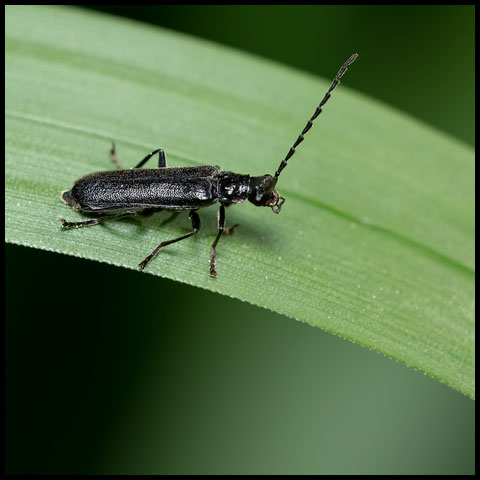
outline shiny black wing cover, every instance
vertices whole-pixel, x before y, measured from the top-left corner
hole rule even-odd
[[[217,176],[220,170],[218,166],[199,166],[197,167],[171,167],[148,169],[113,170],[88,174],[76,180],[71,191],[72,205],[79,210],[86,211],[105,212],[123,210],[140,210],[146,208],[160,208],[172,210],[185,210],[204,207],[218,202],[217,187]]]

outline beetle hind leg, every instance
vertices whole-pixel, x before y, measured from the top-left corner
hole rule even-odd
[[[112,140],[112,146],[110,150],[110,153],[111,159],[116,166],[117,169],[124,169],[124,168],[119,161],[117,156],[116,153],[115,143]]]
[[[79,228],[87,226],[92,226],[106,221],[115,220],[125,217],[129,216],[133,216],[142,215],[142,212],[129,211],[131,212],[126,212],[121,214],[115,215],[106,215],[93,219],[85,221],[79,222],[67,222],[64,218],[59,218],[59,222],[63,228]]]

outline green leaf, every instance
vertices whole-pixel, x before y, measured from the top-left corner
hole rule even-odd
[[[208,276],[210,246],[216,234],[216,208],[201,210],[202,228],[198,236],[164,249],[146,270],[150,274],[166,277],[241,299],[332,332],[399,360],[474,398],[474,151],[448,136],[348,88],[349,77],[362,67],[362,54],[358,60],[352,65],[307,137],[280,177],[278,190],[287,200],[280,216],[247,203],[227,209],[227,225],[242,224],[234,235],[222,237],[218,248],[216,280]],[[187,214],[160,213],[146,219],[126,219],[90,228],[62,231],[57,218],[77,221],[86,217],[60,202],[60,191],[71,187],[75,179],[90,172],[113,168],[108,154],[111,140],[115,140],[121,162],[131,168],[153,148],[165,148],[168,166],[216,164],[226,170],[257,175],[274,172],[331,82],[214,44],[152,27],[71,8],[7,6],[6,11],[6,241],[133,268],[162,241],[186,233],[191,228]],[[93,279],[90,287],[75,285],[75,272],[65,272],[65,281],[72,282],[72,301],[80,290],[95,293],[101,286],[101,279]]]

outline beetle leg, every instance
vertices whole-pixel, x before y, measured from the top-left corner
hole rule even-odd
[[[225,207],[223,203],[222,203],[219,208],[217,216],[218,220],[218,232],[216,237],[211,247],[210,275],[210,276],[214,278],[217,276],[216,271],[216,247],[221,236],[225,229],[224,227],[225,223]]]
[[[166,167],[166,158],[164,150],[158,149],[150,153],[137,165],[133,168],[140,168],[147,163],[149,159],[157,153],[159,153],[159,157],[158,166],[159,168]],[[118,169],[124,169],[124,168],[119,161],[116,152],[115,144],[113,141],[110,151],[111,158],[114,163]]]
[[[234,233],[235,229],[239,227],[241,225],[237,223],[231,227],[226,227],[224,228],[224,232],[226,235],[230,235]]]
[[[158,166],[159,168],[163,168],[166,167],[166,156],[164,150],[160,149],[159,152],[159,159]]]
[[[228,235],[233,234],[236,228],[240,226],[239,224],[235,224],[234,226],[226,228],[228,227],[225,227],[224,229],[224,233]],[[225,208],[227,208],[231,206],[233,204],[224,204]]]
[[[227,228],[225,226],[225,205],[221,204],[219,208],[218,215],[218,232],[214,242],[213,243],[211,249],[210,274],[211,277],[215,278],[217,274],[216,273],[216,247],[220,238],[222,233],[229,234],[233,234],[235,229],[240,225],[236,223],[234,226]]]
[[[111,158],[115,165],[116,165],[117,169],[123,169],[123,167],[120,163],[116,154],[115,144],[112,140],[112,146],[110,150],[110,152]]]
[[[138,265],[141,270],[144,270],[147,265],[153,260],[158,253],[160,249],[168,245],[172,244],[190,237],[198,232],[200,228],[200,219],[198,215],[195,210],[190,210],[189,214],[192,224],[192,231],[187,234],[172,240],[162,242],[154,249],[150,255],[149,255]]]
[[[149,159],[155,155],[157,153],[159,153],[159,161],[158,166],[161,167],[165,167],[166,165],[166,160],[164,151],[161,149],[157,149],[148,154],[143,160],[139,162],[140,163],[133,168],[140,168],[147,163]]]
[[[78,228],[86,226],[91,226],[96,225],[102,222],[107,221],[119,219],[128,216],[133,216],[142,215],[142,212],[129,211],[131,212],[126,212],[121,214],[115,215],[107,215],[103,216],[93,219],[81,222],[68,222],[64,219],[60,217],[59,221],[64,228]]]

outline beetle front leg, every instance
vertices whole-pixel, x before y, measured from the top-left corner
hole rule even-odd
[[[231,227],[226,227],[224,228],[224,232],[226,235],[230,235],[234,233],[236,229],[237,228],[241,225],[237,223]]]
[[[162,242],[154,249],[152,253],[145,258],[138,266],[142,270],[153,260],[158,253],[160,249],[168,245],[172,244],[190,237],[198,232],[200,228],[200,219],[198,215],[195,210],[190,210],[189,214],[192,224],[192,231],[187,234],[172,240]]]
[[[241,225],[237,223],[231,227],[224,227],[224,231],[223,229],[224,234],[229,235],[233,234],[235,231],[235,230]],[[224,204],[225,208],[227,208],[231,206],[233,204]]]
[[[210,275],[213,279],[217,276],[216,271],[216,247],[220,238],[222,233],[229,234],[233,234],[234,230],[240,225],[236,223],[234,226],[229,228],[225,228],[225,205],[221,203],[218,213],[218,232],[214,242],[211,247]]]
[[[221,236],[224,230],[225,218],[225,207],[222,203],[219,208],[217,216],[218,220],[218,232],[216,237],[211,247],[210,275],[213,279],[217,276],[216,269],[216,247]]]

